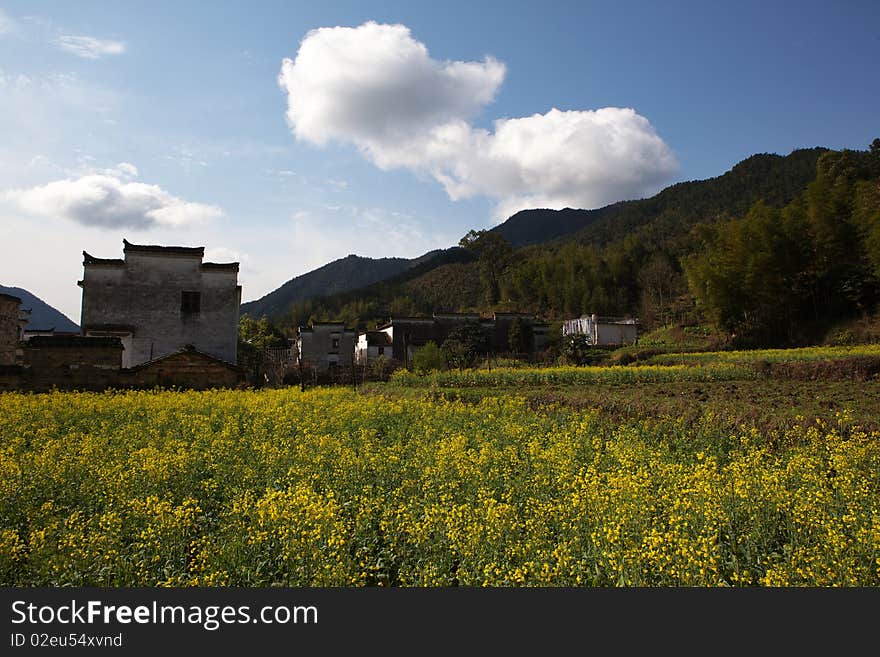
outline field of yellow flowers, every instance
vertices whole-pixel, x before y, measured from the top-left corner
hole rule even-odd
[[[311,390],[0,394],[0,584],[7,586],[266,586],[277,584],[296,586],[613,586],[740,585],[877,586],[880,579],[880,435],[859,430],[844,415],[834,422],[803,421],[770,434],[750,425],[724,429],[710,413],[687,425],[675,417],[615,419],[598,411],[547,405],[536,410],[513,394],[490,396],[472,404],[426,396],[404,399],[337,388]]]

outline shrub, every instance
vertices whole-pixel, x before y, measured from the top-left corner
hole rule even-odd
[[[413,355],[413,369],[420,374],[424,374],[436,370],[444,370],[446,367],[446,359],[441,349],[432,341],[428,341],[424,346],[415,351]]]

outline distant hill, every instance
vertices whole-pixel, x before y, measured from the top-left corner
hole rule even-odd
[[[456,247],[433,252],[412,261],[392,258],[378,260],[349,256],[294,279],[261,300],[242,305],[242,311],[257,316],[264,314],[290,328],[311,319],[344,319],[351,325],[387,320],[387,316],[464,311],[530,311],[551,318],[574,316],[586,311],[617,315],[639,312],[644,285],[638,275],[648,267],[651,254],[660,254],[662,262],[651,265],[672,270],[655,276],[667,282],[663,293],[677,298],[687,290],[678,259],[700,249],[699,238],[691,230],[698,224],[717,224],[744,216],[758,200],[779,209],[801,195],[816,175],[818,161],[828,148],[797,149],[788,155],[757,154],[738,163],[725,173],[712,179],[674,184],[648,199],[624,201],[596,209],[522,210],[491,230],[502,235],[515,249],[514,265],[503,275],[501,301],[493,309],[486,305],[479,265],[470,251]]]
[[[780,207],[791,201],[815,177],[817,160],[827,148],[798,149],[786,156],[771,154],[757,154],[742,161],[720,176],[704,180],[679,183],[666,188],[651,198],[617,203],[593,210],[567,208],[562,210],[536,209],[520,211],[492,230],[500,234],[515,247],[544,243],[577,235],[581,241],[602,244],[621,238],[642,226],[660,219],[666,230],[678,231],[685,230],[695,223],[722,213],[732,216],[741,216],[760,198],[773,207]]]
[[[25,289],[13,287],[0,286],[0,292],[18,297],[22,300],[22,308],[31,310],[30,319],[27,328],[32,329],[46,330],[54,328],[58,332],[79,332],[80,327],[62,313]]]
[[[387,258],[375,259],[351,254],[286,282],[282,286],[257,300],[242,304],[241,313],[256,317],[266,316],[272,318],[283,316],[293,304],[314,298],[343,293],[389,279],[430,260],[435,256],[442,253],[442,250],[435,250],[413,259],[397,258]]]

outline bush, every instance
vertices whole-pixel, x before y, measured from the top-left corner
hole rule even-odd
[[[446,369],[446,359],[440,347],[434,341],[428,341],[424,346],[415,351],[413,355],[413,370],[420,374],[425,374],[435,370],[442,370]]]
[[[587,336],[579,334],[564,336],[561,347],[561,355],[564,360],[565,364],[576,365],[582,365],[586,363],[589,357],[591,346],[588,341]]]

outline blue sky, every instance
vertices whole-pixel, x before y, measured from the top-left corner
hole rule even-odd
[[[521,207],[587,207],[649,195],[674,182],[718,176],[750,154],[817,146],[864,149],[880,132],[876,68],[880,58],[880,6],[877,2],[603,3],[575,2],[52,2],[0,0],[0,283],[24,287],[79,321],[81,252],[119,258],[123,241],[205,246],[212,260],[240,260],[244,300],[256,299],[292,277],[348,254],[412,257],[456,243],[470,228],[490,227]]]

